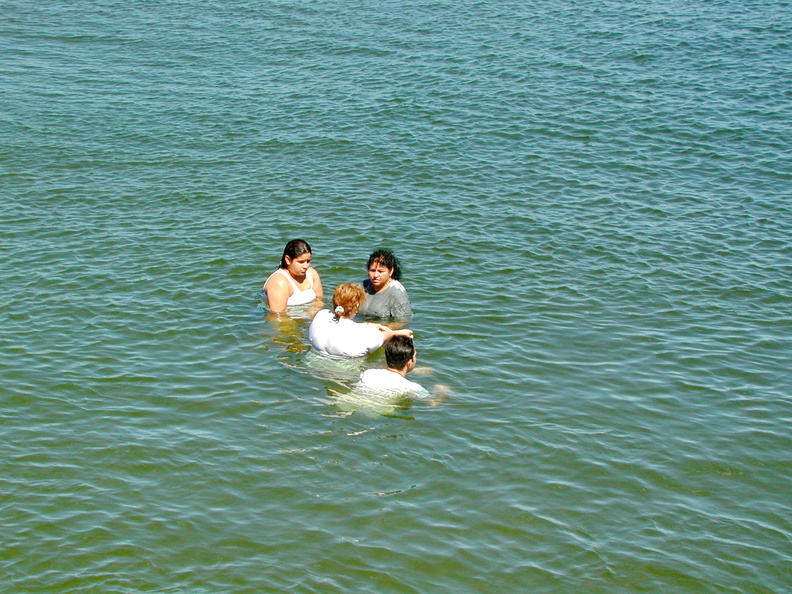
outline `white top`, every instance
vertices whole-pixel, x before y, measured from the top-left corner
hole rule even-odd
[[[400,374],[396,372],[385,369],[368,369],[361,374],[359,386],[368,390],[390,394],[411,394],[417,397],[422,397],[429,394],[420,384],[410,381]]]
[[[269,276],[264,285],[265,287],[270,278],[276,274],[281,274],[287,278],[293,288],[293,293],[287,298],[287,306],[293,306],[302,305],[313,302],[317,297],[314,287],[314,280],[310,272],[306,273],[310,281],[309,289],[301,290],[289,272],[285,269],[279,268]]]
[[[329,310],[321,310],[315,316],[309,328],[309,337],[312,347],[319,352],[334,358],[361,357],[380,348],[384,340],[384,334],[372,325],[362,323],[358,323],[346,318],[335,319],[334,314]]]

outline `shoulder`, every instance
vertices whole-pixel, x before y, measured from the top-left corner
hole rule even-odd
[[[282,271],[283,270],[279,268],[274,271],[267,279],[265,282],[265,289],[268,287],[288,287],[289,284]]]
[[[385,291],[387,298],[391,304],[396,305],[409,304],[409,297],[403,285],[398,281],[393,281],[386,291]]]
[[[312,324],[325,322],[329,319],[333,317],[333,315],[331,311],[327,309],[323,309],[316,313],[312,321]]]
[[[308,330],[309,338],[313,341],[319,339],[325,340],[333,331],[334,324],[332,323],[333,313],[325,309],[316,313],[311,322]]]
[[[415,382],[410,382],[413,386],[411,390],[413,396],[420,399],[430,397],[430,392],[425,388],[419,384]]]
[[[380,368],[373,368],[365,370],[361,375],[361,378],[365,377],[368,378],[375,378],[380,377],[387,378],[393,375],[398,375],[386,369]]]
[[[361,375],[360,380],[361,384],[374,389],[387,390],[399,385],[401,380],[403,379],[400,375],[386,369],[378,368],[365,370]]]
[[[416,397],[421,397],[427,392],[420,384],[410,381],[398,373],[385,369],[370,369],[363,372],[360,377],[360,385],[373,390],[388,393],[412,394]]]
[[[376,377],[381,370],[379,369],[366,369],[360,376],[360,380],[364,383],[369,382]]]
[[[345,321],[349,323],[349,327],[352,328],[362,336],[373,337],[382,341],[384,341],[384,334],[372,324],[364,322],[357,322],[347,319]]]

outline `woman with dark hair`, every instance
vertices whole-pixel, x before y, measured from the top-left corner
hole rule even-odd
[[[318,312],[309,327],[309,337],[312,347],[317,351],[332,358],[344,358],[361,357],[380,348],[384,342],[397,335],[412,336],[412,331],[408,329],[394,330],[379,324],[354,322],[353,319],[366,297],[362,288],[354,283],[343,283],[336,288],[332,299],[333,310],[326,309]]]
[[[376,249],[369,257],[367,265],[368,277],[363,283],[366,299],[360,309],[361,315],[367,318],[374,318],[402,323],[408,323],[412,316],[411,305],[404,286],[400,283],[401,273],[401,268],[399,260],[390,249]]]
[[[322,284],[317,271],[311,267],[312,251],[308,243],[300,239],[293,239],[286,244],[281,260],[280,267],[270,275],[264,285],[264,289],[270,310],[275,313],[280,313],[286,311],[287,307],[308,304],[323,296]]]

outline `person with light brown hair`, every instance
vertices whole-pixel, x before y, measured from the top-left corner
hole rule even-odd
[[[311,323],[309,330],[309,338],[312,346],[316,351],[333,358],[361,357],[380,348],[384,342],[397,335],[412,336],[412,331],[408,329],[394,330],[379,324],[353,322],[353,319],[366,296],[361,286],[354,283],[343,283],[335,289],[332,301],[333,310],[326,309],[318,312]]]

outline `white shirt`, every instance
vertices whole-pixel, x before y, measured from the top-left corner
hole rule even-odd
[[[358,323],[346,318],[336,319],[330,310],[321,310],[315,316],[309,328],[309,337],[312,347],[319,352],[334,358],[361,357],[376,350],[382,346],[384,338],[384,334],[374,326],[363,323]]]
[[[397,394],[412,394],[418,397],[423,397],[429,394],[420,384],[410,381],[400,374],[396,372],[385,369],[368,369],[361,374],[359,386],[367,390],[378,392],[386,393],[390,395]]]

